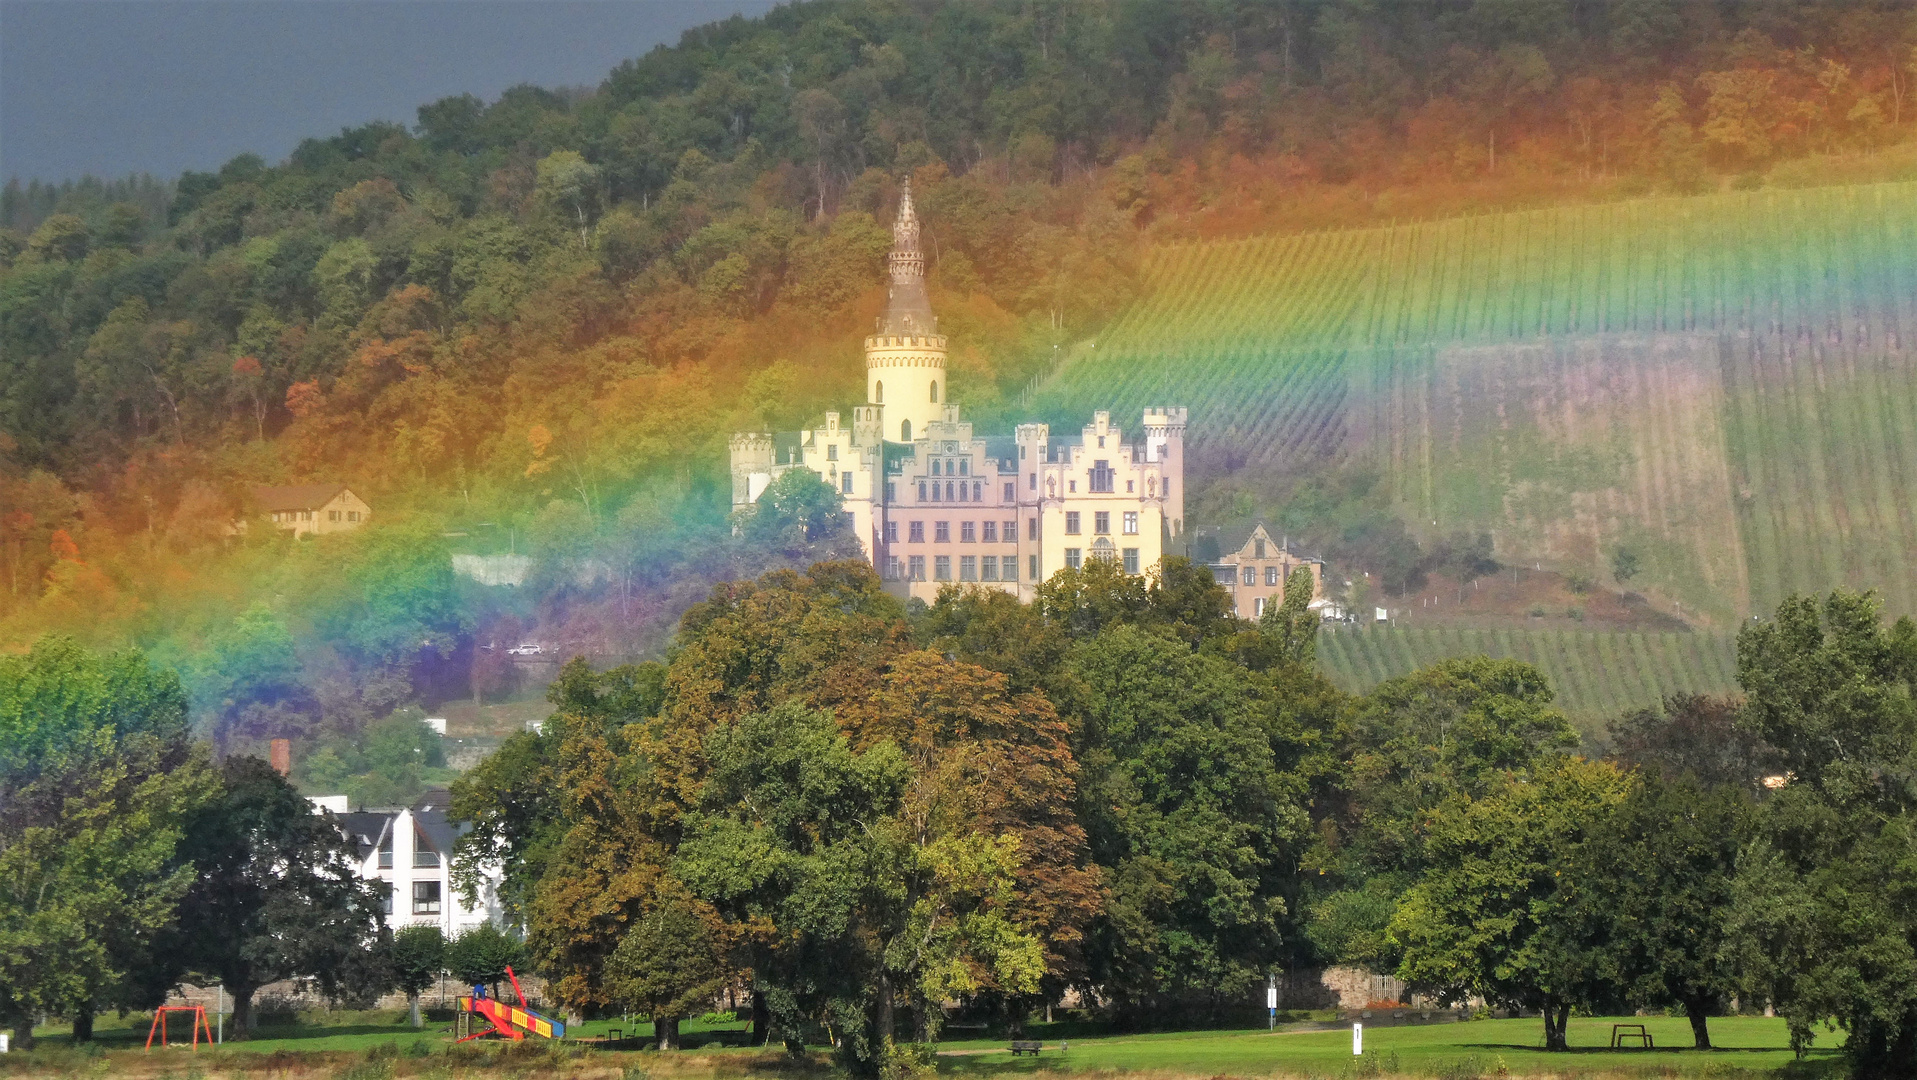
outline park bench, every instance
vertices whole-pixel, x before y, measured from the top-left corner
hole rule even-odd
[[[1039,1041],[1014,1040],[1011,1044],[1010,1049],[1012,1054],[1016,1056],[1029,1053],[1035,1056],[1039,1054],[1044,1044]]]
[[[1622,1048],[1627,1040],[1637,1040],[1642,1048],[1654,1048],[1654,1041],[1643,1024],[1613,1023],[1610,1044],[1612,1048]]]

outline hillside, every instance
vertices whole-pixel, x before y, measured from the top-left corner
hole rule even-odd
[[[1160,247],[1145,260],[1140,299],[1033,394],[1039,410],[1061,416],[1109,401],[1121,415],[1157,401],[1189,404],[1194,456],[1225,486],[1250,475],[1375,468],[1384,498],[1427,542],[1455,532],[1490,532],[1499,558],[1603,578],[1617,550],[1630,550],[1640,567],[1631,587],[1653,591],[1666,607],[1722,629],[1792,592],[1875,585],[1898,612],[1917,605],[1917,182],[1638,200],[1298,236]]]

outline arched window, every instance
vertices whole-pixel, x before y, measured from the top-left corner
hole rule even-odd
[[[912,441],[912,428],[909,420],[902,421],[901,434],[901,441],[908,443]]]
[[[935,379],[930,385],[930,401],[933,403],[939,403],[939,389],[937,381]]]
[[[937,476],[942,474],[942,464],[940,460],[934,459],[932,462],[932,475]]]
[[[873,403],[878,404],[883,404],[883,385],[882,381],[877,381],[874,385]]]

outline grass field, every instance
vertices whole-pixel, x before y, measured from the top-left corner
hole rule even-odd
[[[1491,530],[1503,556],[1591,572],[1619,545],[1635,548],[1646,566],[1639,584],[1721,629],[1787,594],[1847,584],[1882,588],[1893,611],[1917,612],[1917,187],[1907,182],[1791,191],[1759,191],[1550,209],[1361,230],[1168,247],[1148,258],[1142,299],[1033,393],[1034,410],[1058,419],[1109,406],[1123,423],[1146,404],[1187,404],[1191,458],[1197,469],[1295,470],[1330,461],[1375,462],[1406,519],[1418,531]]]
[[[941,1042],[938,1071],[953,1076],[1072,1073],[1165,1076],[1429,1077],[1450,1080],[1503,1076],[1738,1077],[1823,1075],[1837,1066],[1841,1035],[1825,1032],[1807,1061],[1794,1064],[1784,1020],[1753,1017],[1713,1018],[1714,1051],[1693,1051],[1687,1022],[1677,1017],[1575,1018],[1569,1028],[1570,1053],[1549,1055],[1540,1049],[1540,1020],[1488,1020],[1424,1026],[1367,1028],[1364,1058],[1352,1057],[1350,1029],[1213,1030],[1126,1035],[1087,1035],[1066,1025],[1036,1025],[1026,1034],[1047,1044],[1040,1056],[1013,1058],[1004,1037]],[[88,1055],[65,1049],[57,1038],[44,1040],[42,1050],[0,1057],[0,1075],[107,1075],[149,1078],[284,1076],[359,1078],[426,1076],[711,1077],[831,1074],[823,1050],[801,1061],[747,1047],[699,1047],[696,1034],[682,1053],[595,1050],[579,1044],[470,1045],[454,1049],[447,1035],[389,1028],[379,1032],[314,1027],[195,1054],[179,1048],[146,1054],[124,1039],[125,1029],[104,1029],[103,1051]],[[1645,1023],[1658,1045],[1654,1050],[1608,1048],[1611,1022]],[[648,1024],[626,1032],[649,1035]]]
[[[1736,690],[1734,641],[1726,637],[1697,633],[1638,633],[1380,627],[1360,627],[1321,632],[1317,652],[1326,674],[1342,688],[1355,693],[1448,657],[1480,655],[1521,659],[1542,668],[1557,691],[1559,706],[1589,731],[1632,709],[1656,705],[1673,693],[1725,694]]]

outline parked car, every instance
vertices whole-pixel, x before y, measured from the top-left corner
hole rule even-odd
[[[543,653],[543,647],[535,643],[524,643],[506,650],[510,655],[521,656],[537,656]]]

